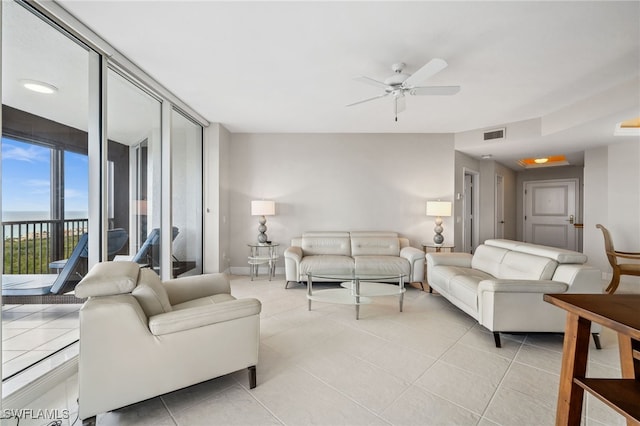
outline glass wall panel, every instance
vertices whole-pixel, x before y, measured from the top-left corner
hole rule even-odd
[[[108,155],[111,173],[109,173],[109,216],[111,228],[125,229],[128,235],[128,244],[113,254],[117,255],[116,259],[131,259],[153,268],[156,272],[160,273],[160,254],[161,184],[161,102],[153,97],[115,71],[110,69],[107,82],[108,90],[107,126],[108,130]]]
[[[177,111],[173,110],[171,119],[172,171],[172,219],[175,238],[172,247],[173,276],[202,274],[202,147],[202,140],[203,131],[202,126],[193,122]]]
[[[3,3],[2,26],[2,168],[3,172],[2,193],[4,256],[2,282],[3,303],[2,314],[3,340],[2,344],[3,380],[79,339],[77,323],[79,304],[66,304],[77,300],[62,293],[70,291],[86,271],[87,251],[82,249],[88,230],[88,99],[89,50],[32,13],[27,6],[7,1]]]

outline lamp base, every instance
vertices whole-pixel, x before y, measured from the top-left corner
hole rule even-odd
[[[435,221],[436,227],[435,225],[434,230],[435,234],[433,239],[434,243],[434,244],[438,246],[443,244],[444,240],[444,238],[442,235],[443,230],[442,223],[442,219],[441,217],[437,217]]]
[[[268,240],[268,236],[266,234],[267,227],[266,226],[266,220],[265,216],[261,216],[259,219],[259,225],[258,229],[259,233],[257,238],[259,243],[264,243]]]

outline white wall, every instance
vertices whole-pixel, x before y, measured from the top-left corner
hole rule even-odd
[[[517,188],[516,184],[517,180],[517,176],[516,172],[500,163],[495,163],[495,174],[503,177],[504,203],[504,238],[507,239],[515,240],[517,235],[517,215]]]
[[[640,252],[640,145],[636,139],[600,148],[585,151],[584,226],[584,253],[588,255],[590,263],[602,270],[610,277],[611,269],[604,253],[604,245],[601,231],[594,227],[599,222],[610,230],[616,249],[620,251]],[[640,280],[636,277],[622,277],[621,291],[627,289],[640,292]]]
[[[503,179],[504,197],[504,239],[516,239],[516,172],[505,166],[492,160],[477,160],[456,150],[455,155],[455,193],[463,194],[464,188],[464,170],[471,170],[479,173],[479,211],[476,215],[479,228],[478,239],[480,245],[484,240],[495,237],[495,189],[496,175],[501,175]],[[462,199],[455,201],[456,210],[455,219],[455,240],[456,250],[460,250],[463,246],[463,222]]]
[[[454,144],[452,135],[425,134],[232,134],[229,155],[230,172],[231,268],[245,268],[248,251],[247,243],[256,241],[258,218],[250,215],[250,200],[269,199],[276,201],[276,215],[267,218],[267,233],[270,239],[281,244],[280,253],[289,245],[291,238],[312,230],[393,230],[409,238],[414,247],[433,239],[433,219],[425,215],[426,201],[432,199],[453,201],[454,179]],[[444,241],[453,241],[453,218],[444,218]]]
[[[480,169],[480,176],[479,183],[480,187],[479,194],[479,217],[476,221],[479,227],[479,244],[488,239],[494,238],[495,234],[495,183],[496,163],[492,160],[479,161]]]

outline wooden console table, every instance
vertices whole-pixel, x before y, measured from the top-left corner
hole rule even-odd
[[[640,295],[576,294],[544,294],[544,300],[567,311],[567,315],[556,419],[556,425],[580,425],[584,390],[586,390],[625,417],[628,425],[640,425]],[[590,331],[592,322],[596,322],[617,332],[618,336],[622,378],[614,379],[586,378]]]

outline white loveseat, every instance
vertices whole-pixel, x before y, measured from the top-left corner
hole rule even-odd
[[[307,274],[311,272],[319,273],[344,274],[378,274],[382,275],[405,274],[407,282],[422,282],[424,275],[424,251],[410,246],[407,238],[399,237],[396,232],[370,231],[342,232],[306,232],[300,237],[292,239],[291,246],[284,251],[286,283],[307,281]]]
[[[430,253],[426,255],[428,284],[457,307],[474,318],[482,325],[494,333],[496,346],[501,347],[499,332],[564,332],[567,312],[543,301],[543,293],[602,293],[601,271],[586,264],[587,256],[578,252],[509,240],[492,239],[477,247],[473,255],[466,253]],[[599,326],[593,325],[592,330],[596,347],[600,347],[598,336]]]

